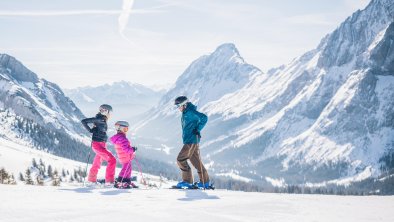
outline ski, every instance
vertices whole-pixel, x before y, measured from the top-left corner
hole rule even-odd
[[[83,187],[92,188],[100,189],[109,188],[114,188],[114,184],[107,184],[105,183],[105,179],[97,179],[95,183],[93,182],[84,183],[83,186]]]
[[[136,189],[140,187],[138,186],[133,183],[122,183],[119,182],[115,183],[114,187],[120,189]]]
[[[171,186],[169,189],[184,190],[197,190],[200,189],[196,186],[188,187],[178,187],[175,185]]]
[[[196,185],[192,185],[191,187],[178,187],[175,185],[174,185],[169,188],[167,189],[183,190],[215,190],[215,186],[211,185],[208,187],[204,189],[205,188],[201,188]]]

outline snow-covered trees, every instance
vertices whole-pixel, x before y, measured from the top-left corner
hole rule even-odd
[[[60,130],[37,124],[37,122],[20,116],[16,116],[13,125],[20,133],[20,136],[29,140],[31,140],[33,146],[37,147],[39,149],[47,151],[59,156],[81,161],[85,161],[84,157],[88,156],[89,149],[87,149],[86,145],[80,142],[73,139],[66,133]],[[37,163],[36,161],[33,166],[36,167]]]
[[[12,184],[12,185],[16,184],[16,182],[13,175],[9,173],[3,168],[1,168],[0,171],[0,184]]]
[[[62,174],[60,175],[58,170],[53,168],[51,165],[47,165],[40,159],[38,163],[33,157],[31,164],[26,170],[24,174],[20,172],[19,175],[19,180],[24,182],[25,184],[32,185],[39,185],[41,186],[50,184],[55,186],[59,186],[61,181],[66,180],[67,175],[69,175],[69,171],[67,170],[62,169]],[[15,179],[14,179],[13,175],[11,175],[8,180],[11,183],[15,183]],[[78,172],[78,170],[75,171]],[[6,175],[5,172],[4,175]],[[0,173],[1,175],[1,170]]]

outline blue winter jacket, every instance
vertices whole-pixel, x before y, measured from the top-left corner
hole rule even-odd
[[[181,120],[182,126],[182,131],[183,143],[186,144],[195,144],[199,143],[199,139],[195,133],[194,134],[195,128],[199,133],[203,129],[208,119],[206,115],[197,111],[196,106],[189,102],[188,102],[185,110],[183,111]]]

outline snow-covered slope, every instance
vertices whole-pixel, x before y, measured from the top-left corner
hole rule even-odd
[[[114,113],[114,117],[127,120],[142,113],[147,111],[155,105],[156,105],[160,98],[164,93],[166,91],[154,91],[154,90],[139,84],[135,84],[128,82],[122,81],[95,87],[81,87],[74,89],[65,90],[65,93],[73,100],[86,116],[91,116],[97,114],[99,105],[106,103],[110,104],[115,108]]]
[[[394,202],[394,196],[354,196],[318,195],[251,193],[237,191],[217,190],[172,190],[164,188],[172,182],[168,182],[161,189],[146,187],[140,183],[141,189],[124,190],[112,188],[95,188],[83,187],[81,183],[73,182],[67,182],[68,175],[58,188],[51,185],[50,181],[43,186],[24,185],[20,180],[17,185],[6,185],[0,184],[0,221],[16,221],[20,222],[41,221],[92,221],[103,222],[116,220],[151,221],[157,220],[162,222],[169,221],[197,221],[319,221],[391,221],[394,215],[391,209]],[[50,165],[60,173],[64,170],[71,172],[76,169],[85,169],[87,164],[58,157],[42,151],[34,150],[16,143],[0,138],[0,168],[4,167],[18,179],[19,172],[25,172],[34,157],[38,163],[40,159],[46,164]],[[150,177],[153,181],[158,178],[144,173],[145,178]],[[104,168],[101,168],[100,175],[104,176]],[[138,172],[134,171],[134,175],[139,176]]]
[[[61,186],[78,186],[82,187],[82,180],[78,184],[77,178],[74,177],[75,171],[80,172],[85,172],[86,168],[90,169],[92,163],[81,162],[57,156],[41,150],[33,149],[28,144],[22,144],[8,140],[9,139],[0,138],[0,169],[4,168],[9,174],[13,174],[19,186],[24,184],[24,182],[19,180],[19,174],[25,175],[26,170],[29,169],[32,171],[32,178],[35,183],[37,174],[37,169],[32,168],[32,162],[34,158],[38,164],[41,160],[48,169],[49,164],[55,172],[55,169],[63,179]],[[175,183],[164,178],[160,179],[161,177],[140,172],[136,166],[133,170],[133,176],[137,177],[136,185],[145,186],[139,182],[141,182],[141,173],[142,173],[144,180],[151,185],[166,187],[168,187]],[[99,172],[98,177],[103,179],[105,176],[105,167],[102,167]],[[46,186],[51,184],[51,179],[47,178]],[[116,176],[120,172],[121,168],[116,168]],[[61,172],[67,172],[70,173],[63,177]],[[70,183],[70,177],[72,177],[76,180]],[[84,156],[85,162],[89,156]],[[91,151],[90,151],[93,156],[95,154]],[[78,179],[83,180],[82,176]],[[92,156],[91,156],[90,161],[92,160]]]
[[[0,168],[4,168],[7,172],[11,173],[18,179],[19,174],[21,173],[24,175],[27,169],[32,166],[32,162],[33,158],[39,163],[40,158],[45,164],[50,165],[60,173],[63,169],[72,172],[75,170],[81,169],[85,170],[86,166],[86,163],[75,161],[50,154],[44,151],[39,150],[28,147],[28,144],[23,145],[0,137]],[[18,183],[24,183],[22,182],[18,181]]]
[[[195,222],[208,221],[249,222],[276,221],[287,222],[300,221],[309,222],[313,221],[326,222],[338,221],[359,222],[375,221],[384,222],[392,221],[394,214],[392,207],[394,203],[394,196],[339,196],[317,195],[294,195],[238,192],[219,190],[211,191],[189,190],[190,191],[164,189],[158,190],[136,190],[93,189],[77,187],[25,186],[0,185],[0,213],[2,221],[13,221],[24,222],[39,221],[43,222],[62,221],[84,222],[89,221],[101,222],[116,221],[148,221],[173,222],[184,221]]]
[[[199,105],[201,110],[209,115],[209,122],[203,132],[202,151],[205,161],[209,163],[210,171],[216,174],[231,174],[254,179],[258,181],[268,177],[291,182],[319,182],[357,175],[378,175],[380,165],[379,158],[394,150],[393,98],[394,94],[394,52],[393,48],[394,18],[394,0],[372,0],[364,10],[358,11],[348,18],[332,33],[323,38],[318,47],[293,60],[290,64],[262,73],[253,68],[247,69],[249,74],[243,83],[212,98],[207,100],[205,91],[193,86],[200,82],[187,72],[192,68],[203,77],[205,72],[200,67],[204,57],[198,60],[179,79],[173,91],[164,96],[159,106],[149,113],[147,120],[143,121],[137,133],[160,139],[165,146],[172,147],[179,145],[173,141],[181,139],[179,121],[167,116],[177,111],[171,110],[171,99],[180,94],[187,94]],[[224,69],[209,76],[213,79],[228,74],[231,69]],[[209,85],[209,90],[215,91],[221,87]],[[168,132],[158,131],[162,128]]]

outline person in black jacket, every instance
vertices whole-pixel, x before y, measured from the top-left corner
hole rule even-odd
[[[101,166],[101,161],[107,161],[108,163],[106,170],[105,182],[108,184],[114,184],[115,169],[116,165],[116,160],[114,156],[106,147],[106,142],[108,138],[107,133],[107,121],[112,111],[112,107],[106,104],[102,104],[99,109],[99,113],[95,117],[91,118],[86,118],[81,121],[83,125],[92,135],[92,149],[96,154],[89,172],[88,179],[89,182],[96,183],[97,179],[97,174]]]

